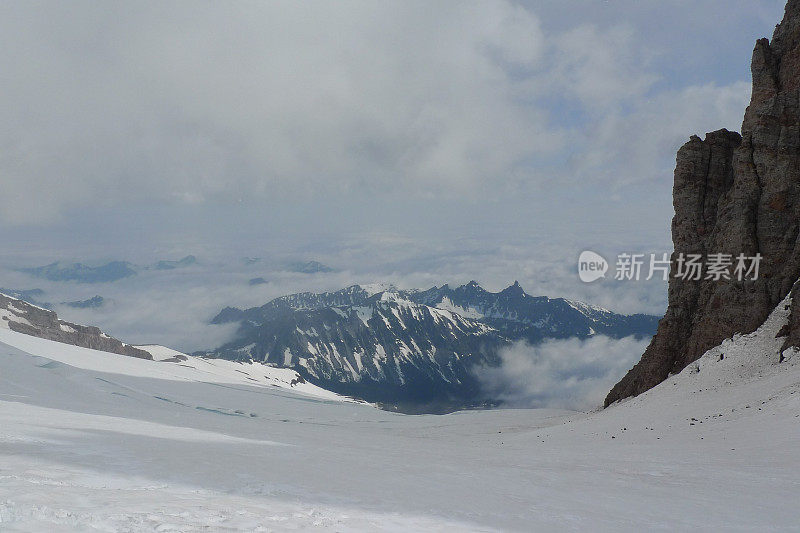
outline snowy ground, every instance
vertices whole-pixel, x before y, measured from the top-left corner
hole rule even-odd
[[[0,530],[4,531],[485,531],[800,530],[800,354],[779,365],[775,334],[787,316],[781,306],[758,333],[729,341],[651,392],[596,414],[543,410],[504,410],[418,416],[392,414],[308,389],[302,393],[257,376],[262,367],[190,361],[192,368],[175,363],[142,361],[43,341],[0,329]]]

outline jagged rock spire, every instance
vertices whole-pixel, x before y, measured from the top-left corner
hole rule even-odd
[[[520,296],[524,294],[524,290],[523,289],[518,281],[513,281],[515,282],[500,293],[507,296]]]

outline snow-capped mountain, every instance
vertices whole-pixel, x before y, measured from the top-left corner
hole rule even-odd
[[[475,280],[465,285],[452,289],[447,285],[412,294],[412,299],[423,304],[449,310],[466,317],[473,318],[489,325],[513,339],[523,338],[533,343],[549,338],[586,337],[597,334],[618,338],[629,336],[650,337],[657,326],[658,317],[643,314],[625,315],[618,314],[601,307],[562,298],[536,297],[526,294],[518,282],[497,293],[486,291]]]
[[[295,294],[275,299],[260,307],[243,310],[227,307],[214,318],[213,323],[240,322],[240,329],[235,340],[205,355],[237,360],[256,360],[293,368],[310,380],[326,388],[372,401],[391,403],[441,403],[458,406],[469,405],[480,400],[480,390],[472,370],[475,365],[498,365],[498,349],[520,339],[535,343],[548,338],[588,337],[597,333],[615,337],[652,335],[658,318],[645,315],[624,316],[601,308],[563,299],[529,296],[517,283],[498,293],[487,292],[474,281],[466,285],[453,289],[446,285],[423,291],[398,289],[390,285],[355,285],[336,292]]]

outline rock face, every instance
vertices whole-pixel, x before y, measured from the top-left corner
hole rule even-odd
[[[6,327],[13,331],[58,342],[144,359],[152,359],[152,355],[148,352],[123,343],[116,339],[106,335],[97,327],[74,324],[58,319],[55,312],[35,306],[21,300],[0,294],[0,327]]]
[[[792,288],[800,273],[800,247],[797,239],[800,217],[800,0],[789,0],[783,21],[776,27],[772,41],[761,39],[756,43],[751,64],[753,82],[751,102],[744,115],[741,135],[724,130],[708,133],[704,141],[695,136],[678,151],[673,193],[675,214],[672,224],[674,250],[668,296],[669,306],[656,335],[640,361],[608,394],[605,405],[644,392],[697,359],[706,351],[734,334],[753,332]],[[676,278],[677,258],[680,252],[704,254],[719,253],[752,256],[760,252],[762,258],[758,280],[687,280]],[[793,308],[786,346],[800,344],[800,309]],[[800,307],[800,299],[795,299],[793,307]]]

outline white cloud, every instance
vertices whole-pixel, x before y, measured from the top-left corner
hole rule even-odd
[[[641,356],[650,340],[636,340],[632,337],[616,340],[602,335],[583,340],[576,339],[547,341],[539,345],[533,346],[521,341],[514,344],[501,352],[502,365],[495,368],[482,368],[475,371],[482,384],[484,392],[490,397],[502,400],[510,407],[545,407],[579,409],[591,409],[600,405],[608,391]]]
[[[69,207],[137,201],[198,202],[256,196],[320,194],[356,188],[430,192],[473,188],[487,178],[512,172],[520,160],[556,150],[563,141],[558,131],[549,131],[543,110],[516,103],[517,72],[536,68],[545,47],[537,17],[525,9],[504,0],[488,0],[469,4],[414,2],[383,4],[348,2],[227,4],[138,4],[4,5],[0,19],[0,65],[4,87],[0,105],[3,187],[0,214],[7,221],[37,221]],[[537,142],[530,143],[530,132],[537,131]]]
[[[358,193],[447,198],[500,198],[521,194],[549,194],[557,182],[629,183],[668,173],[662,161],[672,158],[675,145],[694,131],[730,125],[735,110],[741,115],[744,83],[720,87],[710,84],[665,89],[651,59],[655,55],[634,19],[605,26],[592,23],[575,10],[572,25],[562,29],[545,28],[541,21],[551,6],[524,7],[508,0],[484,0],[476,2],[282,2],[231,4],[134,3],[4,4],[0,7],[0,122],[0,220],[9,225],[52,221],[70,209],[138,203],[205,206],[242,200],[271,203]]]
[[[615,107],[645,94],[659,78],[656,74],[645,69],[648,60],[641,47],[636,46],[638,37],[631,27],[616,26],[603,30],[593,25],[585,24],[558,35],[554,42],[553,77],[554,87],[578,99],[590,113],[607,113]]]
[[[690,86],[677,90],[664,91],[637,101],[628,112],[609,112],[585,133],[584,150],[574,155],[573,164],[577,174],[593,181],[605,181],[619,187],[639,182],[659,180],[670,184],[677,149],[693,135],[703,136],[708,132],[724,128],[739,132],[744,112],[749,100],[750,83],[742,81],[725,86],[718,86],[712,83]]]

